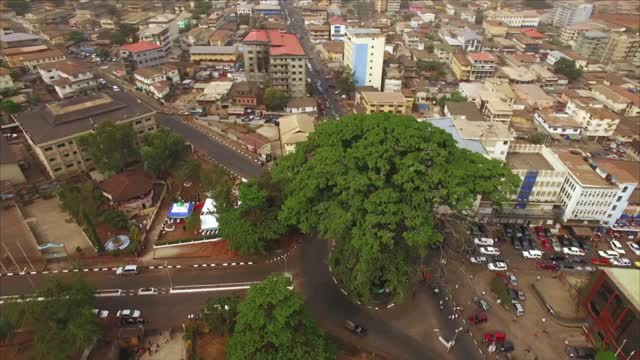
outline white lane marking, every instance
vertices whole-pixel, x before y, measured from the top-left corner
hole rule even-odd
[[[233,266],[234,266],[237,264],[234,262],[230,264]]]
[[[244,262],[240,262],[239,265],[244,265],[245,263]]]
[[[36,271],[33,271],[29,273],[31,274],[34,275],[32,274],[37,274],[37,272]]]
[[[57,270],[53,271],[53,273],[58,273],[59,271],[60,270]]]
[[[176,268],[181,268],[182,266],[181,265],[177,265]]]
[[[388,309],[396,305],[394,304],[396,303],[393,303],[389,305],[386,307]]]
[[[149,266],[149,269],[155,269],[155,266]]]
[[[77,269],[73,269],[73,272],[78,272],[81,270]]]
[[[344,295],[348,295],[348,294],[344,289],[340,289],[340,290]]]
[[[83,269],[83,272],[87,272],[91,269],[85,269],[87,268]]]
[[[172,287],[169,291],[170,294],[179,293],[209,292],[218,291],[238,290],[247,289],[252,285],[256,284],[261,282],[246,282],[244,283],[215,284],[203,285],[181,286]]]
[[[42,274],[47,274],[50,272],[48,271],[43,271]]]
[[[102,271],[106,271],[110,269],[108,268],[102,268]]]
[[[111,270],[116,271],[117,269],[118,268],[115,267],[111,268]]]
[[[228,263],[224,263],[221,265],[225,266],[228,266]]]
[[[67,273],[70,271],[67,269],[62,270],[63,273]]]
[[[163,266],[158,266],[158,269],[162,269],[165,267]]]
[[[215,264],[210,264],[211,267],[215,267],[218,265],[214,263]]]
[[[196,268],[200,266],[198,264],[194,264],[193,267],[197,267]]]
[[[93,271],[96,272],[94,271],[98,271],[101,269],[95,268],[91,270]]]
[[[202,264],[201,266],[203,267],[207,267],[209,265],[207,264]]]

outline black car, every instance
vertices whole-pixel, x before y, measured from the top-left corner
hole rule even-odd
[[[523,250],[530,250],[532,249],[530,241],[526,239],[522,239],[521,242]]]
[[[368,331],[364,328],[350,321],[346,321],[344,325],[344,327],[350,331],[355,335],[360,336],[366,336]]]
[[[563,236],[559,236],[558,238],[563,248],[564,247],[572,247],[571,242],[567,237]]]
[[[508,353],[514,351],[514,346],[512,342],[507,340],[502,343],[497,344],[497,351],[502,352]]]
[[[499,256],[501,255],[491,256],[492,262],[496,263],[494,262],[499,262],[506,263],[505,259],[501,256]]]
[[[567,353],[569,357],[569,358],[579,360],[590,360],[595,358],[596,351],[594,349],[586,347],[568,347],[567,349]]]
[[[558,253],[554,253],[554,254],[549,255],[545,257],[547,259],[553,261],[563,261],[567,258],[563,255]]]
[[[512,239],[512,243],[513,247],[517,250],[522,250],[522,245],[519,239]]]

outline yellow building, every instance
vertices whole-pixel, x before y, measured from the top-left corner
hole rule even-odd
[[[485,20],[482,25],[485,31],[485,35],[489,38],[496,37],[505,37],[510,26],[500,21],[494,20]]]
[[[456,53],[451,56],[451,69],[455,76],[459,80],[468,80],[471,72],[471,64],[466,58],[463,54]]]
[[[227,63],[234,63],[237,57],[236,51],[236,47],[232,46],[192,46],[190,49],[190,60],[192,61],[222,62]]]
[[[402,114],[406,115],[411,113],[412,103],[413,98],[406,98],[402,92],[386,92],[362,91],[356,99],[356,103],[361,111],[367,114],[378,113],[382,112],[387,113]]]

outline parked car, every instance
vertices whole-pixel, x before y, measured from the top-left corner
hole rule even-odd
[[[620,242],[616,240],[611,240],[609,243],[611,249],[621,254],[625,254],[625,251]]]
[[[637,255],[640,256],[640,245],[637,244],[633,242],[629,241],[628,240],[627,244],[630,249]]]
[[[134,275],[139,273],[138,270],[138,266],[136,265],[123,265],[125,266],[121,266],[116,269],[116,275],[121,276],[130,275]]]
[[[630,260],[626,258],[616,258],[610,260],[610,264],[615,266],[628,267],[632,266],[632,264]]]
[[[487,263],[487,258],[483,256],[477,256],[473,257],[470,257],[470,262],[473,264],[483,264]]]
[[[542,258],[542,252],[538,250],[529,250],[527,251],[523,251],[522,254],[524,258],[531,259],[538,259]]]
[[[358,325],[353,322],[349,321],[345,321],[344,326],[347,329],[352,332],[352,334],[359,336],[366,336],[367,334],[367,330],[359,325]]]
[[[109,313],[109,311],[107,310],[93,309],[92,312],[100,319],[104,319],[108,317]]]
[[[500,262],[497,262],[493,263],[489,263],[488,265],[488,269],[492,271],[506,271],[507,269],[507,265],[504,263]]]
[[[524,308],[520,302],[518,301],[514,301],[513,300],[512,305],[517,316],[523,316],[524,314]]]
[[[598,255],[603,258],[610,259],[614,259],[619,257],[621,255],[617,252],[612,250],[608,250],[602,251],[598,251]]]
[[[521,239],[513,238],[512,239],[512,243],[513,247],[517,250],[522,250],[523,248],[522,244],[520,240]]]
[[[514,290],[517,292],[519,302],[520,301],[525,301],[526,299],[526,295],[523,290],[519,289]]]
[[[509,353],[514,351],[515,348],[512,342],[510,341],[505,341],[496,346],[496,350],[499,352]]]
[[[560,269],[560,265],[554,262],[548,261],[539,261],[537,262],[536,263],[536,268],[540,269],[541,270],[550,270],[557,271]]]
[[[120,88],[118,86],[114,85],[113,84],[112,89],[115,93],[116,92],[120,91]]]
[[[552,244],[550,240],[546,240],[546,239],[541,241],[542,247],[545,251],[554,251],[553,245]]]
[[[569,357],[569,358],[579,360],[591,360],[595,358],[596,351],[594,349],[586,347],[567,347],[567,353]]]
[[[509,282],[512,286],[516,286],[518,285],[518,281],[517,278],[514,273],[511,272],[507,272],[506,275],[506,277]]]
[[[500,253],[499,249],[498,249],[494,247],[482,247],[480,248],[480,252],[481,254],[490,255],[499,255]]]
[[[609,260],[606,258],[595,258],[595,257],[591,259],[591,263],[594,265],[609,265]]]
[[[561,249],[564,254],[579,256],[584,256],[585,254],[584,250],[581,249],[577,247],[565,247]]]
[[[552,254],[545,257],[547,260],[556,261],[562,261],[566,259],[566,258],[564,255],[560,254]]]
[[[484,311],[488,311],[490,307],[490,306],[489,302],[485,299],[481,297],[474,297],[473,301],[477,304],[480,309]]]
[[[481,311],[472,315],[468,318],[469,322],[475,325],[489,321],[486,312],[482,311]]]
[[[553,251],[560,252],[561,252],[562,247],[559,241],[554,239],[552,242]]]
[[[506,263],[505,258],[499,255],[495,255],[497,256],[491,256],[490,259],[491,261],[489,262],[495,262],[493,263],[499,262],[507,264]]]
[[[139,324],[144,323],[144,319],[141,316],[140,310],[124,309],[126,310],[121,310],[117,311],[116,316],[121,324]]]
[[[506,335],[504,332],[496,331],[494,332],[486,332],[484,335],[484,341],[488,343],[503,343],[506,339]]]
[[[474,241],[475,245],[480,246],[493,246],[494,244],[494,240],[490,238],[487,238],[482,237],[478,238],[475,238]]]

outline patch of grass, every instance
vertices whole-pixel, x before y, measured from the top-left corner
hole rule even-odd
[[[491,282],[490,287],[491,291],[495,294],[504,306],[508,306],[511,302],[511,298],[507,290],[506,284],[502,278],[496,276]]]

